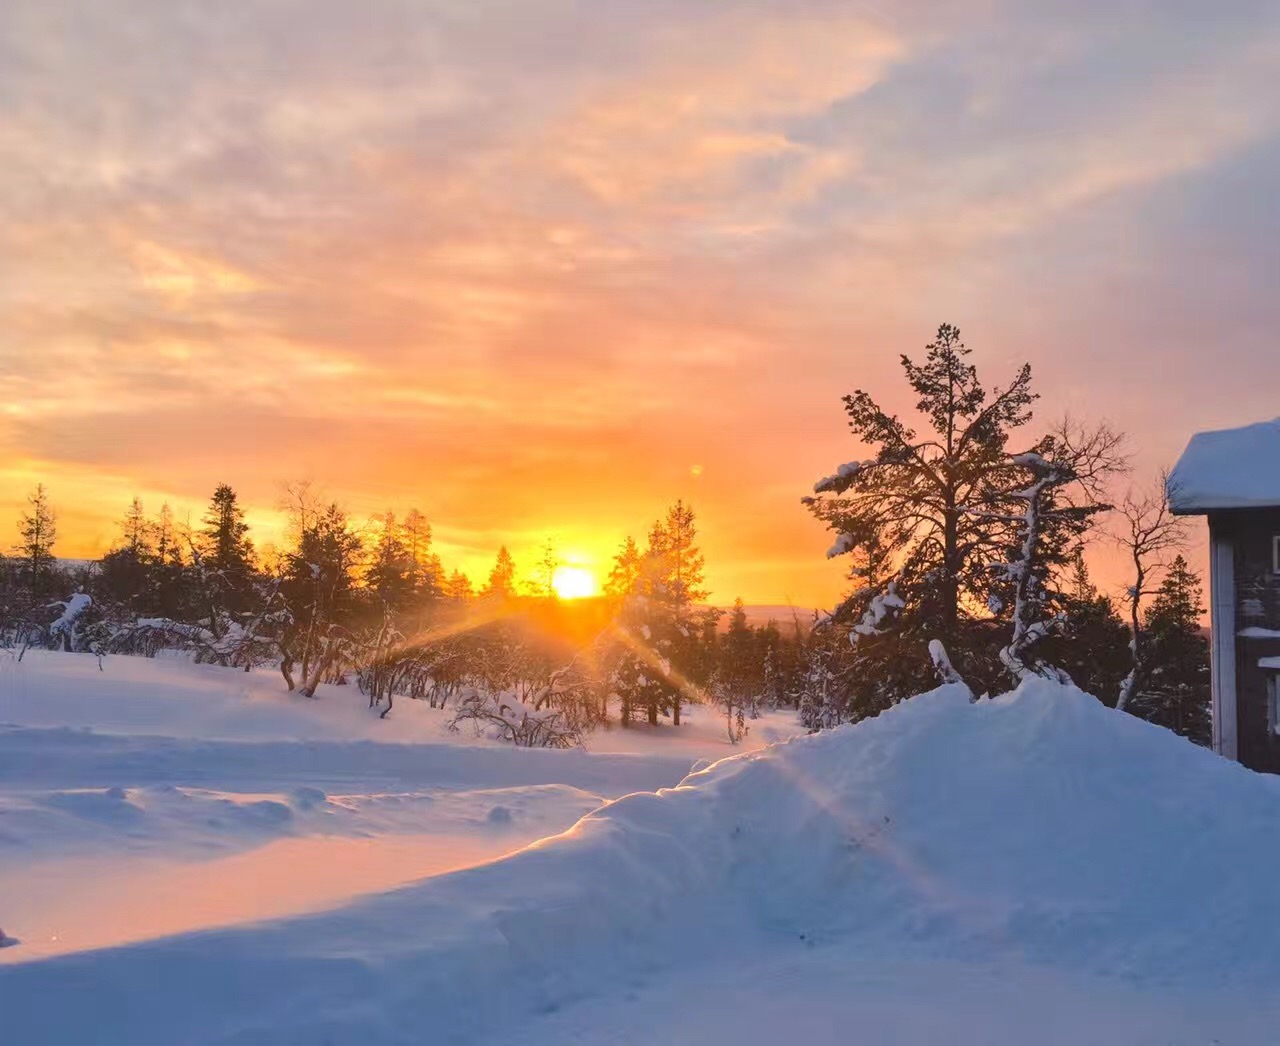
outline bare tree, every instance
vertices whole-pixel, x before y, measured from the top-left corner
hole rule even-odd
[[[1121,684],[1115,707],[1124,709],[1143,683],[1150,667],[1146,638],[1141,621],[1141,609],[1144,598],[1155,591],[1158,578],[1170,553],[1175,552],[1185,544],[1185,520],[1171,513],[1168,500],[1168,471],[1162,470],[1157,484],[1146,490],[1131,490],[1126,493],[1117,509],[1118,517],[1116,540],[1129,557],[1132,573],[1125,600],[1129,614],[1131,669]]]
[[[1103,500],[1109,478],[1127,467],[1123,435],[1104,422],[1090,428],[1065,417],[1033,450],[1013,456],[1014,463],[1031,473],[1032,483],[1012,496],[1026,505],[1021,513],[1004,517],[1017,525],[1019,544],[1013,559],[996,568],[1013,587],[1013,629],[1010,641],[1000,652],[1000,660],[1017,681],[1036,675],[1070,682],[1064,671],[1041,660],[1033,649],[1041,640],[1064,625],[1064,615],[1052,612],[1053,599],[1046,585],[1052,570],[1066,563],[1097,515],[1111,508]]]

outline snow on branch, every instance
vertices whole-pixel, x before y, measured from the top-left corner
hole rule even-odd
[[[843,493],[857,478],[866,466],[876,462],[852,461],[839,466],[834,474],[824,477],[814,484],[813,490],[815,494],[828,493]]]
[[[905,608],[906,604],[897,591],[897,583],[893,580],[883,593],[876,593],[871,598],[860,622],[854,626],[850,638],[855,645],[860,637],[884,634],[883,626],[894,613]]]

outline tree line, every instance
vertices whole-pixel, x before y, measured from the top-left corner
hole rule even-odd
[[[1205,744],[1210,737],[1208,647],[1198,622],[1203,613],[1201,584],[1181,554],[1182,521],[1169,513],[1163,479],[1147,491],[1123,487],[1129,468],[1123,436],[1108,426],[1063,419],[1036,431],[1031,369],[1024,363],[1004,386],[984,386],[957,329],[943,324],[921,363],[900,357],[916,416],[899,418],[861,389],[843,398],[851,433],[866,452],[817,482],[804,503],[835,535],[828,555],[848,560],[851,591],[830,613],[752,628],[740,601],[729,615],[708,605],[694,508],[678,501],[650,526],[642,544],[629,536],[616,551],[601,599],[562,602],[555,597],[555,546],[546,545],[522,586],[510,551],[501,547],[482,586],[442,564],[423,514],[386,512],[363,528],[304,483],[287,488],[288,526],[284,550],[256,550],[236,491],[219,484],[199,524],[178,525],[166,505],[153,519],[136,497],[124,513],[118,543],[95,564],[68,571],[55,560],[56,517],[42,485],[30,496],[13,553],[0,561],[0,633],[7,642],[105,654],[187,650],[195,660],[241,668],[274,665],[288,689],[312,697],[321,683],[354,683],[378,715],[388,715],[397,697],[418,698],[517,744],[565,746],[604,722],[680,725],[688,704],[714,704],[736,743],[762,708],[795,705],[809,730],[858,721],[941,682],[961,683],[978,696],[1036,676],[1070,682],[1116,706]],[[1133,575],[1122,593],[1104,594],[1090,579],[1084,551],[1101,540],[1122,548]]]
[[[337,503],[320,499],[306,483],[287,488],[288,525],[285,549],[256,549],[239,497],[230,485],[219,484],[198,524],[178,524],[167,504],[152,518],[138,497],[125,509],[115,546],[95,562],[67,568],[55,558],[56,514],[42,484],[30,495],[13,554],[0,560],[0,628],[7,643],[77,652],[152,656],[164,650],[186,650],[196,661],[237,668],[276,667],[287,689],[314,698],[321,683],[356,685],[379,715],[387,716],[399,695],[447,708],[455,725],[468,722],[519,744],[556,746],[575,743],[589,730],[606,722],[679,725],[690,702],[720,707],[729,740],[738,741],[762,707],[799,702],[803,639],[801,625],[752,627],[739,600],[723,629],[723,611],[705,604],[704,561],[693,508],[679,501],[650,526],[643,546],[628,536],[615,556],[600,599],[558,600],[553,583],[559,557],[548,541],[522,584],[509,549],[500,547],[485,582],[477,587],[461,569],[446,570],[434,548],[431,525],[419,511],[381,514],[360,529]]]

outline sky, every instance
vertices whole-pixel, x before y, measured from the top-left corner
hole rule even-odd
[[[909,408],[897,356],[919,352],[941,321],[957,324],[989,384],[1031,361],[1044,424],[1065,410],[1129,432],[1139,481],[1175,459],[1191,433],[1280,415],[1280,6],[1272,2],[805,2],[801,0],[405,0],[240,2],[5,0],[0,23],[0,536],[36,481],[44,483],[59,514],[59,555],[97,556],[119,538],[116,523],[132,496],[195,518],[217,482],[237,488],[260,543],[279,540],[282,485],[308,478],[359,518],[415,506],[432,519],[441,558],[481,578],[503,542],[529,567],[548,538],[565,559],[601,572],[625,534],[638,536],[678,497],[696,506],[713,600],[825,606],[843,590],[841,566],[823,558],[830,539],[799,504],[814,480],[856,456],[839,398],[860,386],[894,409]]]

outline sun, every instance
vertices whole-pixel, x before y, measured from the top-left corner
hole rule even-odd
[[[590,597],[596,594],[597,588],[593,574],[585,568],[570,566],[558,566],[553,573],[552,584],[556,594],[562,601]]]

